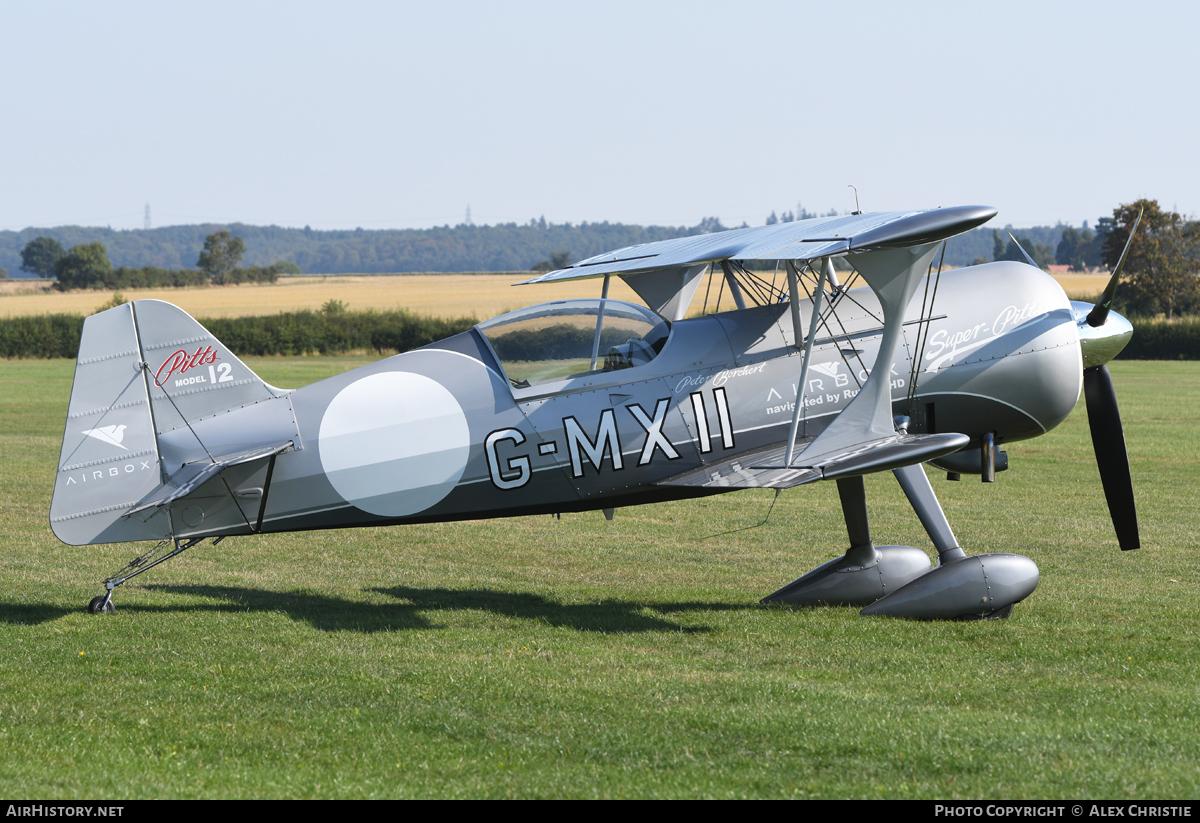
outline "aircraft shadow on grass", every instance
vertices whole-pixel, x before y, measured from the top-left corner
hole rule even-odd
[[[38,625],[56,620],[70,614],[79,612],[79,608],[70,608],[48,604],[24,604],[0,603],[0,623],[12,625]]]
[[[162,606],[127,605],[121,610],[132,612],[226,611],[231,612],[282,612],[294,620],[306,622],[318,630],[371,632],[442,628],[429,620],[428,613],[473,610],[491,613],[495,616],[529,620],[580,631],[617,634],[662,631],[693,633],[709,632],[706,626],[685,625],[666,619],[665,615],[688,611],[715,611],[742,610],[758,606],[712,602],[662,603],[610,600],[580,604],[563,604],[534,593],[473,589],[391,587],[366,590],[396,598],[393,604],[366,603],[307,592],[278,592],[252,588],[200,585],[151,585],[147,590],[215,599],[224,603]],[[5,612],[0,606],[0,620]]]

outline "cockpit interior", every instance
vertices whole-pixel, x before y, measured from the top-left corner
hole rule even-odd
[[[476,328],[487,340],[513,388],[522,389],[583,376],[637,367],[651,362],[662,350],[670,335],[671,323],[646,308],[612,299],[577,299],[542,304],[514,311],[481,323]]]

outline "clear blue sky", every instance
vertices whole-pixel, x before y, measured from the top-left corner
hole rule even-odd
[[[468,204],[475,222],[600,221],[691,225],[712,214],[728,225],[761,224],[771,210],[853,208],[853,182],[867,211],[981,203],[1000,208],[999,226],[1092,222],[1119,203],[1146,196],[1188,215],[1200,212],[1200,168],[1196,144],[1200,115],[1200,3],[580,2],[97,3],[0,1],[0,64],[6,115],[0,133],[0,229],[69,224],[140,228],[148,201],[155,225],[234,221],[320,228],[422,227],[461,222]]]

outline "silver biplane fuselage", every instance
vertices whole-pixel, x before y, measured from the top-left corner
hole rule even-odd
[[[779,442],[786,436],[798,394],[799,358],[787,303],[724,312],[671,323],[660,353],[641,365],[596,370],[517,388],[479,328],[308,386],[175,427],[158,437],[164,473],[169,477],[197,458],[197,439],[217,456],[248,442],[292,442],[276,459],[263,512],[259,512],[268,459],[247,462],[229,493],[214,479],[172,517],[127,518],[114,522],[116,540],[164,538],[172,533],[183,538],[246,534],[249,520],[261,532],[490,517],[514,514],[594,510],[730,490],[719,476],[700,486],[654,485],[668,478]],[[1073,308],[1054,279],[1022,263],[999,263],[943,273],[938,306],[921,362],[915,370],[919,306],[914,306],[890,380],[894,412],[911,416],[910,431],[961,431],[976,445],[985,433],[994,432],[998,443],[1029,439],[1055,428],[1075,407],[1082,385],[1081,353]],[[873,366],[881,332],[878,306],[868,288],[849,291],[836,333],[816,342],[805,390],[802,434],[815,435],[825,428],[858,392]],[[220,389],[222,381],[250,386],[257,378],[233,355],[197,341],[149,363],[169,391]],[[124,489],[142,476],[157,481],[159,461],[121,454],[119,446],[92,438],[79,444],[117,459],[67,471],[64,497],[107,486],[123,499],[137,497]],[[530,310],[550,323],[581,317],[595,325],[600,300],[554,302]],[[81,518],[53,522],[56,534],[68,542],[95,542]],[[178,325],[192,338],[185,314],[163,303],[138,309],[178,313]],[[170,368],[200,350],[191,369]],[[123,438],[126,449],[134,442],[131,421]],[[640,307],[628,307],[627,314],[650,314]],[[105,419],[133,420],[111,412]]]
[[[167,303],[143,300],[91,317],[85,327],[51,513],[54,534],[70,544],[156,539],[186,546],[200,538],[286,531],[595,510],[757,487],[784,488],[813,480],[839,478],[853,549],[857,543],[853,498],[865,472],[893,469],[911,486],[917,454],[874,458],[844,447],[833,460],[803,470],[805,450],[839,419],[867,384],[883,344],[893,351],[883,404],[889,419],[903,421],[888,448],[918,449],[925,434],[943,438],[926,457],[951,472],[988,473],[995,445],[1043,435],[1069,415],[1081,394],[1085,355],[1078,312],[1052,278],[1027,264],[1002,262],[913,278],[908,291],[936,288],[935,302],[907,300],[897,342],[885,342],[887,318],[876,288],[791,291],[792,298],[678,321],[614,299],[560,301],[513,312],[450,338],[290,392],[269,386],[189,316]],[[911,580],[908,570],[890,580],[880,569],[883,594]],[[814,602],[862,602],[820,589]],[[794,425],[797,434],[786,464],[781,449]],[[923,521],[938,518],[917,504],[921,490],[909,493]],[[813,294],[830,304],[813,311]],[[865,508],[856,527],[865,535]]]

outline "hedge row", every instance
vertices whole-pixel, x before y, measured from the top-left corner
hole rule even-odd
[[[87,282],[60,278],[56,287],[60,290],[83,289],[101,290],[193,287],[214,285],[213,279],[207,272],[197,269],[166,269],[150,266],[133,268],[121,266],[107,271],[101,274],[93,273]],[[224,276],[222,283],[227,286],[242,283],[274,283],[285,269],[278,265],[262,267],[235,268]]]
[[[303,311],[256,317],[201,319],[201,323],[234,352],[241,355],[266,355],[333,354],[369,349],[379,352],[407,351],[469,329],[476,321],[471,318],[446,319],[422,317],[403,311],[369,312],[325,312]],[[58,314],[0,319],[0,358],[76,358],[84,317],[77,315]],[[1135,333],[1119,360],[1200,360],[1200,317],[1183,320],[1134,320]]]
[[[368,350],[384,353],[411,350],[471,328],[476,321],[472,318],[446,319],[422,317],[404,311],[324,313],[302,311],[259,317],[200,319],[200,323],[238,355],[272,355],[331,354]],[[83,316],[58,314],[0,319],[0,358],[76,358],[83,322]]]
[[[380,353],[406,351],[420,347],[471,328],[477,321],[472,318],[447,319],[423,317],[404,311],[326,313],[309,311],[301,311],[258,317],[220,318],[199,321],[219,340],[239,355],[266,355],[335,354],[358,350],[373,350]]]
[[[15,317],[0,319],[0,358],[76,358],[84,319],[81,315],[54,314],[50,315]]]
[[[1200,316],[1169,321],[1158,319],[1133,319],[1134,333],[1129,343],[1117,359],[1124,360],[1200,360]]]

